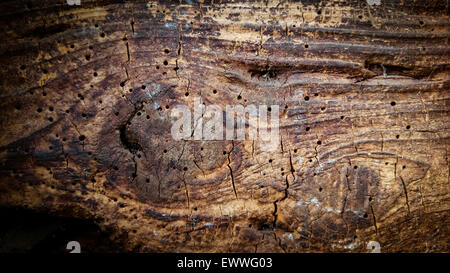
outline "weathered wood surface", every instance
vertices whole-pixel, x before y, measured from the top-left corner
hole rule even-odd
[[[379,241],[383,252],[406,251],[450,251],[449,213],[450,199],[448,150],[449,146],[449,32],[448,1],[381,1],[381,5],[369,5],[367,1],[210,1],[135,2],[81,0],[81,6],[68,6],[65,1],[11,1],[0,2],[1,31],[0,56],[1,99],[0,104],[0,205],[18,206],[49,213],[95,220],[102,229],[113,230],[113,239],[131,251],[194,251],[295,252],[340,251],[365,252],[367,241]],[[275,152],[260,151],[257,141],[173,141],[170,132],[170,109],[179,102],[192,106],[193,97],[201,97],[206,104],[280,105],[280,149]]]

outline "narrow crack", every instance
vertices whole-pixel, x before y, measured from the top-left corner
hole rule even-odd
[[[398,159],[398,155],[396,158],[396,162],[394,164],[394,182],[396,180],[397,174],[397,169]]]
[[[138,164],[136,160],[135,155],[133,155],[132,160],[134,164],[134,171],[132,175],[132,179],[131,181],[133,182],[137,176],[138,168]]]
[[[318,157],[318,154],[317,147],[320,145],[316,144],[314,148],[315,152],[314,158],[315,158],[320,168],[320,161]]]
[[[126,42],[127,57],[127,62],[129,63],[131,59],[130,55],[129,44],[130,43]]]
[[[410,214],[410,207],[408,197],[407,188],[405,183],[402,177],[400,175],[400,180],[401,180],[405,196],[406,203],[408,210],[408,214]]]
[[[185,196],[186,194],[188,209],[190,206],[190,200],[189,193],[186,182],[184,176],[185,175],[183,172],[183,176],[182,180],[185,188]]]
[[[179,79],[178,71],[180,67],[179,66],[179,60],[182,56],[181,57],[182,51],[183,32],[182,24],[178,23],[178,31],[179,33],[178,40],[177,57],[175,61],[176,65],[174,69],[177,77]],[[179,8],[178,7],[176,11],[178,19],[180,16]]]
[[[373,223],[375,230],[376,234],[378,234],[378,231],[376,218],[372,205],[370,205],[371,210],[373,218]]]
[[[201,170],[202,173],[205,178],[205,173],[203,169],[199,166],[196,160],[193,160],[194,165],[200,170]]]
[[[227,155],[228,160],[228,164],[227,165],[230,171],[232,185],[233,189],[236,199],[238,198],[236,189],[235,184],[235,182],[234,177],[231,165],[231,154],[234,149],[234,142],[232,139],[232,147],[230,151]]]
[[[201,116],[196,119],[196,121],[194,118],[194,125],[192,129],[191,136],[189,137],[193,138],[195,133],[198,126],[203,123],[203,119],[204,115],[206,112],[206,108],[202,103],[202,101],[200,101],[200,104],[198,106],[200,107],[202,111]],[[191,82],[188,82],[188,90],[189,88],[189,83]],[[195,108],[197,105],[194,105]],[[194,113],[194,117],[195,119],[195,115]],[[202,120],[201,121],[201,122],[198,121]]]
[[[133,18],[130,22],[131,27],[133,35],[135,32],[134,25],[135,23]]]
[[[278,203],[283,201],[288,198],[288,192],[290,184],[288,179],[289,175],[288,173],[285,177],[285,183],[284,196],[281,198],[273,202],[274,207],[273,218],[273,227],[275,230],[278,217]],[[289,150],[290,160],[290,166],[291,170],[290,171],[290,175],[292,175],[294,180],[295,180],[295,170],[293,166],[292,160],[292,156],[290,151]]]
[[[273,202],[274,207],[273,216],[273,222],[272,224],[274,230],[276,228],[276,224],[278,215],[278,207],[277,202],[278,204],[279,200],[277,200]]]
[[[286,253],[286,249],[282,246],[281,241],[280,237],[279,239],[278,236],[277,237],[276,232],[272,233],[274,234],[274,238],[278,243],[279,246],[283,251],[284,252]]]
[[[345,178],[346,188],[345,196],[343,202],[340,214],[341,218],[346,226],[347,232],[347,236],[349,232],[349,227],[347,222],[345,219],[344,215],[347,204],[348,199],[348,195],[351,190],[350,185],[348,179],[348,168],[346,168]]]
[[[280,136],[280,145],[282,154],[284,154],[284,149],[282,136]]]
[[[176,164],[178,165],[179,162],[184,153],[186,144],[186,141],[184,141],[184,142],[181,153],[180,154],[177,160]]]
[[[130,78],[127,67],[125,65],[124,67],[127,78],[126,81],[129,81],[130,79]]]
[[[292,175],[294,180],[295,180],[295,169],[293,165],[292,159],[292,155],[290,151],[289,150],[290,162],[290,169],[291,167],[290,171]]]

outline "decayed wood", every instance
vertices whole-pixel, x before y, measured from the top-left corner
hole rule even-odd
[[[134,2],[81,0],[81,6],[70,6],[64,1],[11,1],[0,2],[2,40],[0,44],[1,66],[0,202],[2,206],[18,206],[54,214],[95,220],[101,228],[115,231],[112,238],[131,251],[221,251],[270,252],[365,251],[369,240],[379,241],[383,251],[449,251],[449,96],[449,32],[448,1],[381,1],[381,5],[368,5],[369,1],[213,1]],[[206,104],[229,105],[280,105],[280,147],[276,152],[263,152],[256,141],[174,141],[170,133],[170,110],[179,102],[192,107],[194,97],[201,97]]]

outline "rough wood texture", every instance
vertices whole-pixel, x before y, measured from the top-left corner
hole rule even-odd
[[[369,5],[367,1],[210,1],[134,2],[81,0],[81,6],[68,6],[65,1],[10,1],[0,2],[1,31],[0,56],[1,67],[0,206],[18,206],[54,214],[95,220],[102,229],[113,230],[113,238],[130,251],[283,252],[366,251],[367,241],[380,241],[382,252],[409,251],[449,251],[450,168],[448,159],[449,137],[449,32],[448,1],[381,1],[381,5]],[[193,105],[193,97],[201,97],[206,104],[280,105],[280,148],[275,152],[260,151],[257,141],[173,141],[170,132],[170,109],[178,103]]]

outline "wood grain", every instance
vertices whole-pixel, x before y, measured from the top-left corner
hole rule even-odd
[[[1,1],[0,86],[0,206],[18,206],[47,213],[94,220],[103,229],[114,230],[113,238],[131,252],[365,252],[370,240],[380,241],[382,252],[448,252],[450,248],[449,212],[450,206],[449,125],[450,65],[448,1],[382,1],[381,5],[370,5],[365,1],[143,1],[81,0],[81,6],[70,6],[64,1]],[[275,153],[261,150],[258,141],[174,141],[170,133],[170,112],[177,103],[193,106],[193,97],[199,97],[206,105],[280,105],[280,147]]]

